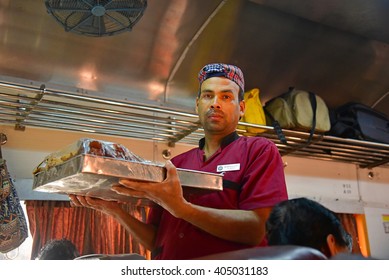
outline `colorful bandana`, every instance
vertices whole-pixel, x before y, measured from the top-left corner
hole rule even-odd
[[[241,89],[244,93],[244,77],[242,72],[241,69],[236,66],[227,64],[217,63],[212,63],[214,64],[209,64],[203,67],[200,71],[198,75],[198,79],[200,84],[200,87],[204,80],[205,80],[212,77],[224,77],[236,83]]]

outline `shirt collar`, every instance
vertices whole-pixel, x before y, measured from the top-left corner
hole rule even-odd
[[[236,131],[235,131],[230,134],[224,137],[221,142],[221,148],[223,148],[239,138],[239,136]],[[203,138],[199,140],[199,148],[202,150],[204,148],[205,142],[205,138]]]

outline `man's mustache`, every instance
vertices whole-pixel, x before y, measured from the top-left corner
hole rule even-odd
[[[215,109],[210,109],[206,114],[207,117],[215,115],[220,116],[224,116],[224,115],[223,111]]]

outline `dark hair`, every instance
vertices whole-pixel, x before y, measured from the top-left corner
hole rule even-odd
[[[312,200],[305,198],[297,198],[281,202],[274,206],[266,223],[266,233],[269,245],[295,245],[311,247],[322,251],[326,256],[331,256],[327,244],[327,237],[330,233],[334,236],[336,245],[343,247],[347,247],[351,251],[352,243],[352,238],[345,230],[336,214],[322,205]]]
[[[239,89],[238,100],[239,102],[243,100],[244,100],[244,92],[241,88]]]
[[[47,243],[46,244],[41,250],[37,258],[37,259],[42,260],[72,260],[80,256],[80,255],[75,245],[69,240],[65,239],[60,239],[62,240],[52,240]]]

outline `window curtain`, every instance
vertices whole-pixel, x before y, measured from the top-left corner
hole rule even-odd
[[[352,253],[359,254],[361,254],[361,250],[358,237],[357,225],[356,220],[354,214],[351,214],[339,213],[337,214],[343,225],[346,231],[352,236],[353,242]]]
[[[75,244],[81,255],[94,254],[116,254],[137,253],[149,259],[151,253],[147,250],[138,242],[117,222],[112,217],[95,210],[83,207],[71,207],[69,201],[26,201],[27,216],[29,221],[31,235],[33,239],[31,259],[35,259],[41,249],[49,240],[67,238]],[[142,207],[138,207],[128,204],[123,204],[123,207],[131,214],[140,220],[145,221],[147,208]]]
[[[26,201],[27,216],[29,221],[30,232],[33,239],[31,259],[35,259],[41,249],[49,240],[67,238],[75,244],[81,255],[94,254],[116,254],[137,253],[150,259],[150,252],[147,250],[138,242],[117,222],[113,218],[98,211],[83,207],[71,207],[69,201]],[[337,213],[346,230],[353,237],[353,247],[352,252],[360,254],[361,250],[359,244],[356,220],[353,214],[347,214]],[[132,215],[140,220],[145,221],[148,208],[144,207],[138,207],[131,204],[123,204],[123,207]]]

